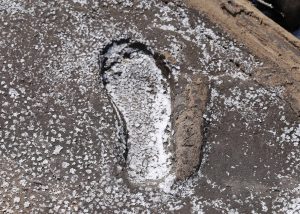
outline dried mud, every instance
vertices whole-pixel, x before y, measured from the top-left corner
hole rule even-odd
[[[263,57],[250,54],[250,50],[233,39],[219,27],[208,20],[205,15],[187,7],[181,2],[150,0],[130,1],[107,0],[99,1],[71,0],[63,1],[41,1],[0,0],[0,7],[0,104],[0,212],[7,213],[271,213],[299,213],[300,189],[299,185],[300,163],[299,137],[300,133],[299,117],[290,99],[289,87],[299,87],[283,69],[281,75],[277,75],[278,68]],[[134,139],[141,137],[150,138],[145,132],[155,133],[154,124],[162,124],[168,139],[162,149]],[[145,164],[136,163],[142,173],[138,175],[130,174],[130,161],[131,157],[153,160]],[[126,51],[112,51],[114,42],[127,40],[147,48],[125,46]],[[156,170],[169,164],[156,164],[159,156],[152,151],[169,155],[164,163],[172,163],[166,171]],[[147,175],[153,165],[153,171],[163,173],[162,177],[151,178],[151,185],[147,185]],[[153,83],[149,91],[134,86],[145,86],[144,82]],[[124,98],[137,97],[143,97],[130,103]],[[153,121],[153,118],[168,118],[161,123]],[[159,105],[151,106],[158,100],[169,100]],[[167,113],[151,111],[156,108],[160,110],[168,108]],[[131,103],[135,111],[125,114]],[[169,171],[179,178],[165,176]],[[169,122],[172,126],[167,132],[164,128]],[[144,80],[144,75],[152,78],[149,82]],[[122,92],[128,92],[131,96],[122,96]],[[269,79],[273,84],[262,84]],[[134,150],[134,145],[145,150]],[[103,57],[110,58],[103,64]],[[137,133],[146,127],[147,131]],[[168,75],[163,71],[167,67]],[[145,155],[154,155],[148,159]],[[148,124],[146,118],[153,122]],[[186,115],[192,119],[187,121]]]

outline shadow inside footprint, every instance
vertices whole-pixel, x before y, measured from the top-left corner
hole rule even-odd
[[[155,54],[143,44],[138,42],[133,42],[127,38],[122,40],[115,41],[104,48],[100,56],[101,76],[111,102],[114,107],[118,117],[119,131],[118,135],[123,148],[127,174],[129,181],[134,184],[152,185],[156,185],[171,179],[171,154],[168,149],[171,141],[171,98],[169,77],[168,68],[162,66],[163,61],[158,54]]]

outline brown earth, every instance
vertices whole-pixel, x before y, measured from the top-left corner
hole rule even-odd
[[[174,106],[174,110],[175,115],[173,115],[174,122],[175,128],[175,134],[176,150],[175,154],[176,158],[176,167],[175,172],[177,180],[183,180],[190,177],[192,175],[197,171],[200,165],[203,154],[202,150],[205,142],[204,140],[203,131],[204,126],[203,117],[206,108],[206,104],[208,100],[209,91],[207,78],[199,75],[193,77],[191,82],[186,85],[183,93],[179,94],[175,97]]]
[[[240,42],[235,41],[204,16],[218,11],[217,7],[205,14],[170,2],[154,1],[114,1],[110,0],[81,2],[75,1],[37,1],[27,2],[18,0],[10,1],[6,0],[0,3],[0,27],[2,34],[0,41],[1,80],[0,85],[0,176],[0,212],[12,213],[210,213],[276,213],[299,212],[300,190],[299,186],[300,164],[300,132],[299,119],[286,101],[290,101],[294,109],[298,106],[299,93],[291,93],[298,90],[297,74],[299,65],[299,46],[276,34],[265,37],[259,32],[253,35],[248,28],[238,27],[239,23],[253,22],[252,31],[257,21],[241,11],[236,13],[236,19],[227,11],[230,6],[219,7],[220,20],[212,19],[226,29],[235,26],[236,34],[229,30]],[[197,133],[198,139],[189,143],[194,148],[193,152],[204,155],[192,160],[185,156],[178,160],[177,168],[181,167],[180,163],[190,160],[189,168],[183,175],[193,175],[186,182],[164,183],[160,187],[131,186],[123,176],[122,160],[125,148],[119,142],[118,118],[105,89],[100,82],[99,54],[108,43],[123,38],[129,38],[147,45],[154,51],[165,55],[167,64],[178,81],[173,85],[173,98],[186,100],[183,107],[190,108],[192,133]],[[207,4],[203,8],[214,5],[217,1],[198,1]],[[286,98],[279,87],[268,87],[273,85],[287,88]],[[201,96],[194,96],[194,91],[182,93],[193,87]],[[179,118],[188,113],[178,107]],[[183,132],[187,128],[177,121]],[[197,86],[197,75],[203,82]],[[288,55],[284,55],[280,46],[284,47]],[[257,57],[253,57],[249,52],[247,46]],[[178,146],[175,156],[181,154]],[[197,167],[201,160],[201,167],[193,173]],[[193,104],[198,104],[198,112]]]
[[[254,73],[254,77],[258,83],[268,87],[271,86],[282,86],[286,89],[285,94],[287,99],[291,106],[298,116],[300,115],[300,40],[299,40],[276,23],[264,15],[248,1],[244,0],[212,0],[208,1],[204,0],[185,0],[189,8],[198,10],[207,15],[212,22],[216,23],[240,42],[246,45],[252,53],[265,61],[265,67],[259,69]]]

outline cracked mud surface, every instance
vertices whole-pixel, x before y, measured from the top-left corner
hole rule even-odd
[[[284,97],[285,87],[264,87],[252,78],[254,70],[264,68],[264,62],[249,54],[246,48],[232,40],[202,15],[185,7],[179,2],[175,3],[158,1],[118,1],[112,0],[98,1],[33,1],[29,3],[16,0],[12,1],[0,0],[0,60],[1,64],[0,89],[0,212],[7,213],[203,213],[297,213],[300,209],[300,158],[299,139],[300,131],[299,118]],[[200,102],[203,116],[202,127],[205,144],[201,164],[189,179],[180,182],[168,179],[157,186],[135,185],[124,173],[123,165],[131,166],[123,154],[126,149],[120,140],[120,117],[118,111],[122,112],[129,134],[138,135],[139,130],[131,120],[133,115],[144,129],[146,125],[155,134],[154,123],[145,124],[144,118],[163,120],[166,128],[168,114],[187,111],[188,105],[172,109],[181,96],[186,94],[186,88],[193,85],[195,75],[205,79],[204,89],[208,90],[207,97]],[[175,82],[170,91],[166,87],[167,83],[159,73],[160,67],[144,51],[137,51],[128,58],[116,51],[115,57],[120,61],[112,66],[107,61],[107,84],[102,85],[101,69],[98,62],[102,50],[114,41],[127,38],[143,43],[151,50],[164,56],[164,62],[171,72]],[[139,95],[146,97],[144,108],[139,100],[135,108],[142,108],[138,113],[152,108],[152,103],[164,101],[158,110],[166,110],[167,114],[142,115],[138,116],[129,112],[126,119],[125,111],[130,105],[119,92],[126,84],[119,78],[113,77],[121,71],[131,84],[143,86],[140,91],[135,87],[127,92],[134,97]],[[146,74],[156,80],[154,85],[155,93],[149,93],[140,81]],[[154,161],[143,166],[137,165],[145,176],[151,167],[155,168],[158,158],[154,155]],[[149,150],[137,154],[128,147],[127,157],[144,158]],[[141,65],[143,72],[135,73],[135,78],[129,78],[130,70],[136,72]],[[156,99],[154,95],[162,92],[166,91],[162,99]],[[136,176],[133,171],[132,178],[143,182],[144,177]],[[128,137],[127,144],[137,145],[142,141],[131,141]],[[171,99],[171,111],[165,101]],[[174,154],[173,148],[163,150]],[[157,146],[153,151],[162,152]]]

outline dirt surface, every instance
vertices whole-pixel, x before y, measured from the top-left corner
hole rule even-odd
[[[63,1],[42,1],[0,0],[0,104],[0,212],[5,213],[210,213],[297,213],[300,209],[300,159],[299,138],[300,134],[299,113],[295,108],[297,99],[290,94],[289,87],[297,89],[296,72],[289,74],[287,69],[279,72],[278,66],[259,54],[255,56],[250,53],[253,49],[235,41],[231,36],[207,19],[207,14],[191,9],[179,1],[174,2],[157,0],[123,1],[112,0],[96,1],[75,0]],[[195,137],[193,154],[201,154],[190,156],[184,151],[182,162],[190,167],[184,175],[188,179],[176,181],[176,161],[181,160],[175,155],[179,130],[189,137],[182,124],[174,125],[175,115],[184,115],[185,111],[192,111],[193,131],[190,137]],[[188,102],[183,101],[182,110],[176,103],[176,97],[187,99],[186,88],[196,88],[188,94]]]
[[[286,90],[285,95],[293,108],[300,116],[300,40],[295,37],[270,19],[265,16],[252,5],[250,1],[244,0],[214,0],[210,1],[200,0],[184,0],[190,8],[198,10],[207,15],[210,19],[232,35],[237,40],[245,44],[254,55],[261,57],[265,62],[265,66],[254,73],[256,80],[261,84],[267,86],[283,86]]]
[[[205,139],[204,125],[203,115],[205,111],[209,95],[209,85],[206,77],[200,76],[199,74],[192,77],[190,82],[184,88],[183,92],[176,96],[174,102],[173,119],[175,120],[174,125],[174,135],[176,148],[175,152],[176,170],[175,174],[177,180],[186,180],[198,171],[204,155]]]

